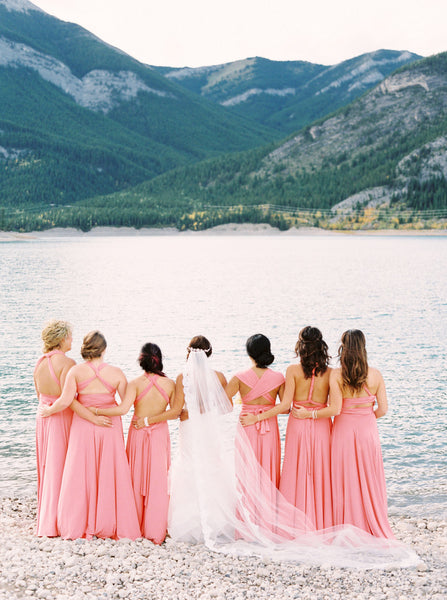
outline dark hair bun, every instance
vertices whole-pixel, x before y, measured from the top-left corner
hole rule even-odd
[[[262,334],[254,334],[246,341],[246,348],[248,355],[255,361],[257,368],[265,368],[274,362],[274,356],[271,352],[270,340]]]
[[[144,371],[148,373],[152,373],[164,376],[163,369],[162,355],[159,346],[153,343],[146,343],[142,348],[139,357],[139,363],[141,367]]]

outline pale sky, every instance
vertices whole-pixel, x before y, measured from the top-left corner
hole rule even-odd
[[[218,3],[210,0],[93,0],[33,0],[34,4],[58,18],[80,24],[106,42],[115,46],[144,63],[155,65],[176,67],[214,65],[254,56],[259,56],[273,60],[302,60],[329,65],[378,49],[408,50],[426,56],[447,50],[447,0],[377,0],[368,3],[356,0],[226,0]]]

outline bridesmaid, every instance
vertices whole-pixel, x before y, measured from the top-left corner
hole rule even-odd
[[[147,343],[142,347],[139,357],[139,363],[144,373],[129,383],[123,402],[118,406],[110,408],[89,408],[97,414],[111,416],[124,415],[134,405],[134,414],[129,428],[127,442],[127,452],[139,522],[143,537],[148,538],[156,544],[161,544],[166,536],[169,498],[168,487],[168,473],[170,465],[170,438],[167,420],[179,418],[182,406],[175,398],[175,382],[167,377],[163,372],[162,353],[157,344]]]
[[[135,503],[129,467],[125,451],[121,417],[111,417],[112,427],[100,428],[74,414],[70,435],[60,493],[57,522],[60,535],[65,539],[90,538],[94,537],[119,539],[124,538],[136,539],[141,535]],[[96,330],[84,336],[81,352],[85,362],[75,366],[68,373],[61,397],[50,407],[41,410],[44,417],[63,410],[72,403],[77,393],[79,402],[85,406],[114,407],[116,391],[123,400],[128,382],[122,370],[104,363],[103,359],[107,344],[103,335]],[[107,423],[108,417],[102,416],[103,423]]]
[[[246,343],[246,349],[252,363],[252,367],[245,371],[237,373],[230,381],[225,389],[230,400],[239,392],[242,399],[242,407],[240,417],[240,423],[243,427],[258,460],[276,487],[279,487],[281,453],[279,432],[276,414],[277,410],[272,417],[269,411],[275,404],[277,397],[283,398],[285,380],[283,375],[268,368],[274,360],[269,339],[260,333],[249,337]]]
[[[340,368],[333,371],[330,376],[330,395],[334,402],[342,406],[341,413],[335,418],[332,439],[331,459],[334,525],[352,524],[377,537],[394,538],[387,517],[387,502],[384,469],[376,420],[387,413],[387,398],[384,381],[379,371],[368,366],[364,334],[358,330],[350,330],[343,333],[339,350]],[[377,408],[373,408],[377,400]]]
[[[295,351],[300,360],[299,364],[289,366],[286,373],[285,400],[288,405],[293,401],[293,408],[288,420],[285,441],[285,452],[279,490],[288,501],[307,515],[317,530],[333,526],[332,512],[330,457],[331,416],[340,411],[336,408],[327,405],[328,399],[330,374],[328,348],[319,328],[307,326],[300,331]]]
[[[80,416],[98,425],[104,425],[103,421],[92,414],[75,399],[69,407],[47,419],[41,418],[40,409],[44,406],[51,406],[60,395],[68,372],[75,363],[73,359],[67,357],[65,353],[71,351],[72,339],[72,327],[68,322],[60,320],[51,320],[43,330],[41,336],[44,343],[43,354],[37,362],[34,372],[34,382],[37,395],[39,399],[39,410],[36,420],[37,495],[38,501],[36,535],[41,536],[53,537],[59,535],[56,522],[57,516],[57,508],[63,471],[67,449],[73,410]]]

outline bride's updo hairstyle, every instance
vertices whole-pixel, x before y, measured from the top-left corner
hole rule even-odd
[[[84,360],[91,360],[95,358],[99,358],[105,350],[107,346],[106,340],[103,334],[98,331],[89,332],[84,338],[81,349],[81,355]]]
[[[257,368],[267,368],[274,360],[274,356],[271,352],[271,347],[270,340],[262,334],[255,334],[248,338],[246,345],[247,354],[255,361]]]
[[[311,378],[312,374],[315,368],[315,375],[324,374],[328,368],[330,357],[328,354],[328,346],[324,340],[321,332],[318,328],[310,326],[305,326],[299,333],[299,337],[295,347],[296,356],[300,358],[300,362],[306,379]]]
[[[210,357],[212,353],[212,347],[209,341],[204,335],[199,335],[192,338],[187,349],[187,359],[192,349],[200,349],[204,351],[207,357]]]
[[[161,350],[157,344],[151,343],[145,343],[141,349],[140,354],[138,360],[141,367],[146,373],[153,373],[164,377],[163,368],[162,355]]]
[[[61,344],[72,332],[72,328],[71,324],[65,321],[53,319],[47,323],[41,333],[41,338],[44,344],[43,348],[43,352],[46,353],[59,348]]]
[[[342,334],[340,346],[338,352],[341,368],[343,387],[356,391],[360,390],[366,381],[368,373],[368,367],[365,336],[362,331],[354,329],[346,331]]]

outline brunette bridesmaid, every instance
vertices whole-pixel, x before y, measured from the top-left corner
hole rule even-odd
[[[276,487],[279,485],[281,452],[279,432],[277,419],[278,409],[272,417],[270,409],[275,406],[276,400],[283,398],[285,380],[282,373],[271,370],[269,366],[274,360],[269,339],[262,334],[255,334],[246,341],[246,349],[252,363],[251,369],[237,373],[230,381],[225,389],[230,400],[239,392],[242,399],[242,407],[240,417],[240,422],[258,460]]]
[[[386,488],[383,463],[377,424],[377,419],[385,415],[387,411],[387,397],[383,378],[379,371],[368,366],[364,333],[358,330],[350,330],[343,333],[339,350],[340,368],[333,371],[330,377],[330,395],[336,404],[342,405],[341,413],[335,417],[332,437],[331,462],[334,525],[352,524],[377,537],[394,538],[388,521]]]
[[[142,536],[160,545],[166,537],[169,499],[168,484],[168,473],[170,465],[170,439],[167,420],[178,418],[182,409],[182,401],[176,401],[175,392],[175,382],[167,377],[163,372],[162,352],[155,343],[147,343],[142,347],[139,357],[139,363],[144,373],[129,383],[124,400],[119,406],[108,408],[90,408],[101,415],[113,416],[126,414],[132,405],[134,408],[134,414],[129,429],[126,449],[130,468],[135,499]]]
[[[288,420],[285,441],[285,451],[280,484],[280,491],[289,502],[305,513],[316,528],[323,529],[333,525],[332,512],[330,453],[331,418],[339,409],[328,405],[329,381],[330,374],[328,348],[319,329],[308,325],[300,331],[295,351],[300,360],[299,364],[289,366],[286,373],[285,401],[290,405],[293,401],[293,407]]]
[[[58,536],[57,519],[57,508],[63,471],[68,444],[69,434],[74,410],[78,415],[97,425],[105,424],[98,418],[94,416],[74,399],[69,407],[47,419],[42,418],[39,410],[36,420],[37,495],[38,499],[36,535],[49,537]],[[60,395],[68,372],[75,364],[74,360],[65,355],[71,350],[72,340],[72,327],[68,322],[61,320],[51,320],[43,330],[41,336],[44,343],[43,354],[37,362],[34,372],[34,380],[36,392],[39,399],[39,408],[52,405]]]
[[[135,503],[129,467],[125,450],[121,419],[117,416],[111,417],[112,427],[99,427],[74,415],[71,428],[59,499],[57,523],[61,537],[67,539],[88,538],[136,539],[141,535]],[[116,392],[124,399],[127,383],[125,375],[119,368],[106,364],[103,359],[107,345],[105,338],[99,331],[92,331],[84,337],[81,354],[85,362],[75,366],[68,373],[61,397],[50,407],[41,410],[44,417],[61,411],[71,404],[77,393],[79,402],[86,407],[92,406],[111,407],[115,405]],[[100,416],[100,420],[105,424],[110,417]]]

